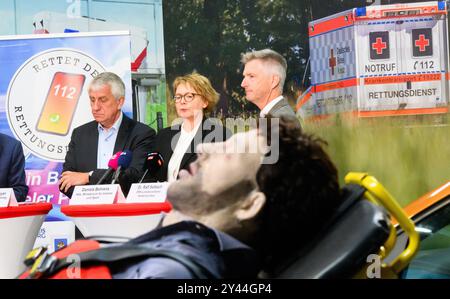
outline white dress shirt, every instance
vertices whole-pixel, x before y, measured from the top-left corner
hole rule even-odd
[[[202,123],[200,120],[191,131],[187,132],[184,128],[184,121],[182,125],[181,124],[180,136],[177,143],[169,162],[168,167],[167,177],[167,181],[170,183],[176,180],[178,176],[180,165],[184,155],[189,147],[196,134]]]
[[[266,116],[269,112],[277,103],[283,99],[283,97],[281,94],[280,96],[274,99],[267,104],[260,112],[260,117],[262,118]]]

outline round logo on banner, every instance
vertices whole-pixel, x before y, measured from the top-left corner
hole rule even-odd
[[[22,143],[28,151],[43,159],[60,162],[64,162],[73,129],[93,119],[90,108],[87,87],[92,79],[106,70],[101,63],[87,54],[73,49],[52,49],[38,54],[27,60],[16,72],[9,85],[6,100],[6,112],[9,124],[13,133]]]

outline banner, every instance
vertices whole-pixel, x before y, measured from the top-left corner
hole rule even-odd
[[[118,74],[126,84],[125,104],[122,111],[132,118],[132,98],[130,60],[130,36],[128,32],[122,32],[51,34],[40,35],[6,36],[0,37],[0,132],[14,137],[21,141],[26,159],[26,180],[30,189],[27,198],[27,202],[50,202],[55,206],[48,218],[66,219],[59,211],[59,207],[68,203],[68,198],[58,190],[58,183],[71,135],[74,128],[93,120],[89,103],[88,88],[90,81],[101,72],[108,71]]]

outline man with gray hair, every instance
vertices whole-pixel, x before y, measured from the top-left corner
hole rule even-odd
[[[255,104],[261,110],[260,117],[263,117],[269,114],[274,117],[279,117],[285,115],[295,116],[294,112],[285,98],[282,96],[284,83],[286,77],[287,63],[284,57],[278,53],[270,49],[265,49],[257,51],[253,51],[242,54],[241,62],[244,66],[242,86],[245,90],[247,100]]]
[[[137,181],[142,173],[146,154],[150,151],[155,135],[155,131],[146,125],[135,121],[127,117],[122,111],[125,100],[125,86],[121,78],[112,72],[104,72],[95,77],[90,83],[88,90],[92,115],[95,120],[74,129],[66,156],[59,188],[65,194],[71,198],[74,186],[90,184],[96,184],[105,173],[108,168],[108,161],[115,152],[127,150],[132,151],[132,160],[129,168],[124,171],[118,179],[127,194],[130,183]]]

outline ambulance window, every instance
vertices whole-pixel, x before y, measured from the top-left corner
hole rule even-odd
[[[450,279],[450,195],[448,198],[448,204],[420,222],[416,224],[416,230],[420,231],[421,239],[420,247],[415,257],[408,267],[403,273],[403,278],[410,279]]]

